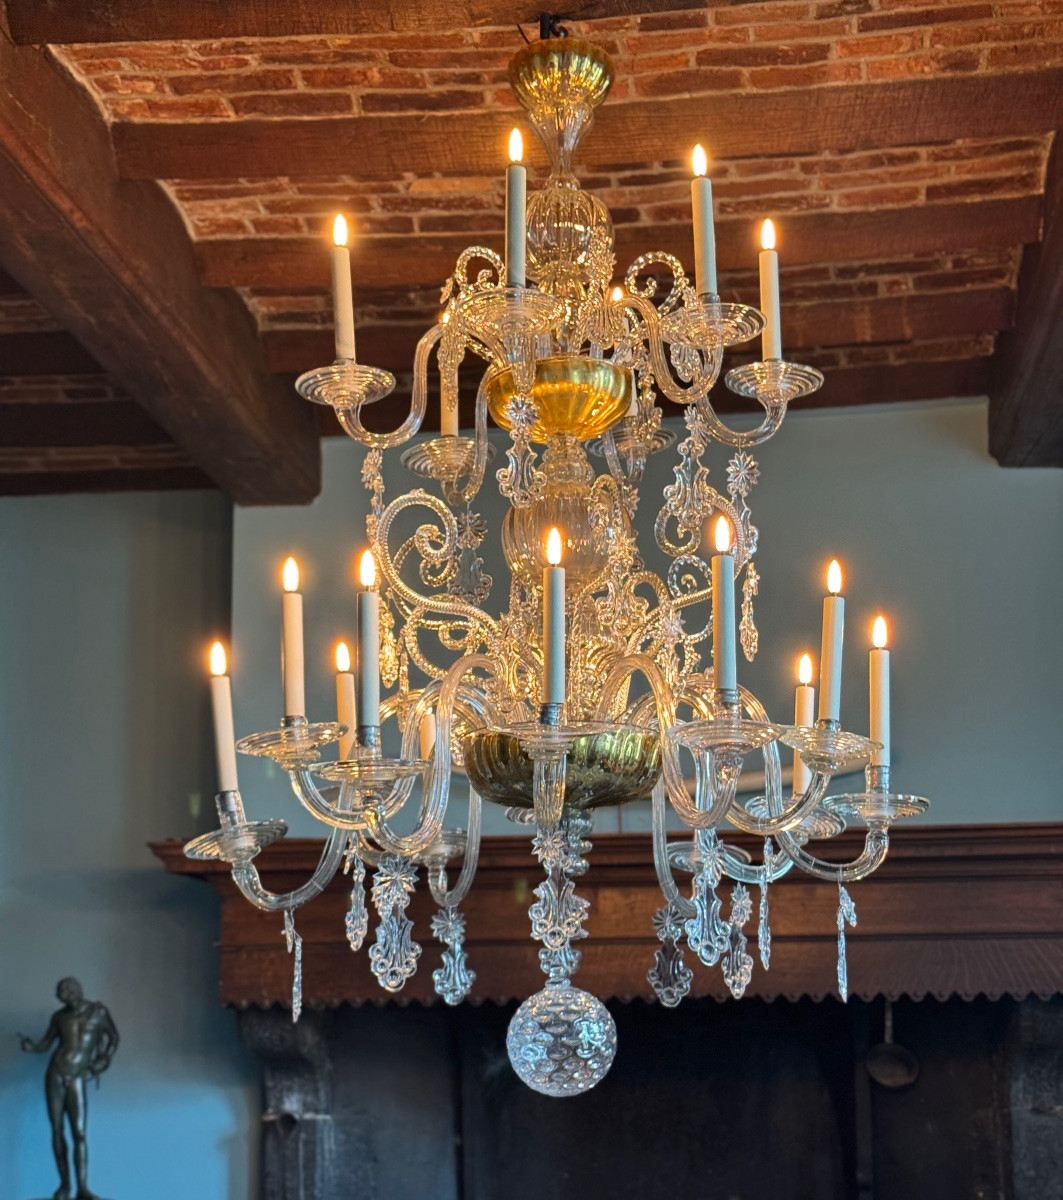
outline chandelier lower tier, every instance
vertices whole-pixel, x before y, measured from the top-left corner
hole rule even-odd
[[[892,791],[889,768],[888,655],[883,628],[871,653],[871,738],[843,730],[839,722],[843,612],[840,572],[833,563],[824,613],[818,717],[809,661],[803,663],[793,725],[776,724],[737,679],[737,644],[751,661],[759,645],[753,613],[758,535],[747,499],[759,476],[751,449],[778,431],[790,402],[818,388],[819,373],[781,357],[776,254],[768,237],[761,255],[762,311],[717,295],[711,189],[703,160],[692,181],[695,283],[669,253],[644,253],[614,287],[614,228],[605,205],[582,190],[571,171],[571,156],[613,80],[609,55],[576,38],[548,37],[518,52],[509,67],[513,87],[552,163],[546,184],[526,201],[524,167],[508,167],[506,259],[480,246],[464,250],[443,290],[444,313],[417,346],[410,412],[392,433],[370,432],[362,409],[392,393],[394,376],[356,361],[349,260],[342,228],[334,238],[337,360],[297,381],[303,397],[332,407],[345,431],[367,449],[362,474],[370,499],[353,671],[343,646],[337,658],[338,721],[310,722],[303,701],[302,611],[295,563],[285,564],[284,716],[279,729],[244,737],[236,748],[271,759],[289,774],[296,799],[330,830],[319,865],[304,886],[282,895],[263,888],[254,858],[287,830],[281,820],[248,821],[237,785],[229,681],[220,644],[212,665],[220,780],[219,829],[187,843],[186,855],[229,861],[236,886],[258,909],[281,914],[294,965],[293,1018],[300,1013],[302,950],[294,913],[343,870],[353,884],[345,932],[353,951],[368,938],[367,868],[377,920],[369,962],[382,989],[397,994],[416,970],[421,953],[405,911],[421,868],[438,909],[431,931],[444,947],[434,990],[453,1005],[474,988],[459,906],[474,882],[483,802],[501,805],[518,828],[526,830],[545,875],[528,914],[546,983],[512,1017],[507,1044],[514,1069],[533,1089],[555,1097],[583,1093],[607,1073],[617,1048],[613,1020],[600,1000],[574,985],[589,904],[576,890],[589,859],[592,810],[651,800],[652,849],[663,897],[653,925],[660,944],[646,977],[663,1005],[676,1006],[692,986],[685,948],[705,967],[720,966],[731,994],[741,997],[754,970],[745,932],[759,891],[757,946],[764,969],[770,958],[769,886],[794,867],[838,885],[839,991],[846,996],[844,939],[856,913],[846,888],[884,861],[891,822],[925,810],[926,800]],[[506,610],[493,613],[480,549],[488,527],[474,508],[492,451],[487,435],[488,415],[511,437],[496,483],[509,506],[498,535],[511,576]],[[687,432],[653,526],[653,539],[671,562],[663,576],[648,569],[638,551],[636,515],[646,460],[672,445],[658,401],[682,406]],[[763,358],[728,371],[725,385],[764,410],[755,429],[728,428],[709,401],[726,348],[763,334]],[[442,434],[403,450],[402,461],[425,485],[386,502],[381,456],[409,442],[422,426],[433,360],[441,395]],[[476,399],[474,436],[458,433],[458,368],[467,355],[487,363]],[[864,852],[845,865],[819,859],[806,845],[838,834],[851,821],[866,825]],[[448,801],[456,775],[468,778],[467,829],[447,826]],[[704,455],[715,443],[729,448],[726,495],[711,486]],[[866,764],[863,792],[829,796],[831,777]],[[727,844],[728,828],[764,838],[760,862]],[[739,793],[739,777],[751,765],[764,773],[762,795]],[[668,806],[693,833],[682,843],[666,839]],[[784,787],[780,744],[793,750],[793,787]],[[728,913],[718,889],[733,880]],[[742,600],[736,629],[735,586],[740,575]]]

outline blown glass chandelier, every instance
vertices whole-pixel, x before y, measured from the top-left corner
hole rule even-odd
[[[370,966],[382,989],[397,994],[416,970],[421,953],[405,911],[421,868],[438,909],[431,930],[444,949],[433,987],[448,1004],[458,1004],[474,987],[459,906],[474,882],[483,802],[501,805],[530,841],[545,874],[528,914],[546,983],[515,1012],[508,1033],[509,1059],[527,1085],[552,1097],[583,1093],[607,1073],[617,1048],[614,1021],[600,1000],[574,985],[588,905],[575,888],[587,865],[592,810],[652,799],[652,850],[663,898],[653,923],[659,945],[646,977],[663,1005],[676,1006],[692,986],[684,947],[706,967],[719,965],[732,996],[742,997],[754,970],[745,932],[759,891],[757,945],[764,969],[769,966],[768,886],[794,867],[838,885],[839,990],[846,996],[845,931],[856,919],[847,887],[884,861],[892,821],[924,811],[927,801],[890,790],[887,649],[882,621],[871,654],[871,738],[847,731],[839,722],[844,603],[840,568],[832,562],[824,607],[818,712],[806,656],[792,725],[776,724],[736,676],[737,645],[750,661],[759,647],[753,613],[758,535],[748,501],[759,474],[751,449],[777,433],[790,403],[821,385],[819,372],[781,357],[776,251],[768,221],[761,256],[761,311],[717,295],[711,188],[704,155],[696,153],[692,185],[695,280],[671,254],[646,252],[615,286],[614,227],[604,204],[581,189],[570,168],[573,153],[610,87],[613,65],[602,49],[576,38],[545,35],[511,60],[511,85],[550,158],[550,177],[528,200],[517,134],[507,175],[506,258],[478,245],[463,251],[441,293],[445,311],[417,345],[410,412],[392,433],[370,432],[362,409],[393,392],[393,375],[357,361],[346,232],[338,218],[333,252],[337,359],[297,381],[304,398],[331,406],[344,430],[367,449],[361,476],[369,493],[368,548],[360,562],[356,650],[337,653],[338,721],[310,722],[303,697],[302,604],[295,561],[285,565],[283,663],[285,715],[279,728],[235,741],[224,649],[212,649],[220,828],[187,844],[189,857],[227,860],[236,886],[258,909],[281,914],[294,963],[293,1018],[300,1013],[302,949],[293,914],[345,870],[353,887],[344,932],[356,951],[370,934],[365,872],[374,872],[368,899],[377,914]],[[270,758],[288,773],[297,800],[330,830],[318,867],[302,888],[276,895],[263,888],[254,861],[263,847],[286,834],[283,820],[247,821],[237,785],[235,749]],[[511,578],[506,607],[492,612],[480,548],[489,529],[474,507],[489,463],[488,414],[511,438],[496,484],[509,507],[498,533]],[[681,406],[687,431],[651,532],[670,564],[662,576],[648,570],[638,550],[636,515],[646,460],[672,445],[659,402]],[[709,400],[727,348],[760,334],[763,358],[727,372],[725,385],[764,410],[755,429],[731,429]],[[381,456],[407,444],[422,427],[433,361],[441,396],[442,434],[406,447],[401,460],[425,485],[388,500]],[[866,825],[865,849],[849,864],[823,861],[806,845],[838,834],[850,821]],[[484,360],[471,438],[458,430],[458,371],[466,356]],[[468,777],[467,829],[447,826],[448,801],[456,773]],[[713,444],[729,447],[725,494],[712,487],[704,457]],[[828,796],[832,776],[866,764],[863,792]],[[739,775],[754,754],[763,765],[763,794],[739,797]],[[726,841],[729,829],[763,838],[760,862]],[[666,840],[668,806],[693,833],[685,842]],[[794,752],[793,788],[784,788],[780,745]],[[720,888],[733,881],[726,915]],[[393,825],[409,809],[405,835]]]

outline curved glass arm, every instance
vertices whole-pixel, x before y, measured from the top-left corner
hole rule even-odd
[[[790,833],[782,833],[778,839],[780,848],[800,869],[817,878],[834,883],[850,883],[864,878],[880,866],[886,856],[889,846],[888,828],[884,825],[870,826],[866,835],[864,850],[855,860],[846,864],[837,864],[818,859],[802,848]]]
[[[446,864],[442,863],[436,868],[427,870],[428,881],[431,894],[436,903],[442,908],[456,908],[464,899],[471,887],[478,863],[481,835],[481,818],[482,802],[478,793],[470,789],[465,853],[459,877],[453,888],[448,890],[447,883]]]
[[[448,800],[451,774],[451,743],[453,718],[457,710],[471,726],[486,719],[490,709],[486,696],[477,689],[461,685],[463,677],[476,669],[493,675],[495,668],[494,661],[483,654],[466,656],[456,662],[447,673],[439,687],[437,704],[434,688],[425,690],[417,700],[403,734],[402,751],[404,756],[414,755],[421,720],[434,706],[437,718],[437,750],[430,762],[425,783],[423,800],[418,827],[408,836],[397,835],[374,808],[366,811],[366,825],[375,843],[388,853],[412,857],[424,851],[436,838],[441,830]],[[439,746],[446,748],[445,755],[438,752]]]
[[[755,430],[743,431],[733,430],[722,421],[706,398],[697,402],[698,413],[704,420],[713,436],[719,441],[736,448],[746,448],[760,444],[769,439],[779,430],[788,409],[785,404],[768,403],[765,407],[765,415],[760,425]]]
[[[758,818],[739,806],[732,809],[728,817],[731,824],[743,832],[773,837],[793,830],[814,810],[826,794],[832,775],[818,772],[813,774],[806,792],[794,796],[794,803],[776,816]],[[766,789],[766,798],[770,811],[772,802],[770,791]]]
[[[773,855],[771,861],[756,865],[735,854],[734,850],[720,841],[724,873],[731,879],[748,885],[762,887],[775,881],[788,873],[795,864],[786,854],[780,852]]]
[[[442,336],[447,326],[438,323],[424,335],[418,343],[415,355],[411,408],[409,414],[399,427],[390,433],[374,433],[367,430],[362,423],[360,415],[361,406],[336,407],[336,418],[346,433],[354,439],[371,448],[381,450],[391,448],[405,443],[419,430],[425,414],[427,395],[427,372],[429,356],[433,348]]]
[[[682,895],[675,881],[667,854],[665,791],[665,784],[662,777],[655,786],[652,795],[652,843],[654,864],[662,893],[667,903],[674,905],[678,913],[684,918],[692,918],[696,912],[694,904]]]
[[[709,369],[706,373],[697,375],[689,388],[682,387],[674,379],[665,356],[658,311],[650,300],[635,294],[628,294],[623,302],[637,311],[644,321],[647,333],[646,341],[655,382],[666,397],[673,402],[681,405],[698,404],[701,412],[701,402],[706,400],[719,375],[723,359],[723,346],[715,347],[710,351],[705,351]]]
[[[300,887],[288,893],[272,893],[263,887],[258,871],[252,861],[232,867],[231,876],[237,887],[247,900],[263,911],[275,912],[294,909],[320,894],[332,880],[341,862],[347,838],[344,831],[336,829],[329,836],[323,848],[320,860],[309,880]]]

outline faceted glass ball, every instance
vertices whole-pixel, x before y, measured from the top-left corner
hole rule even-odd
[[[615,1057],[617,1040],[615,1022],[605,1006],[590,993],[565,984],[550,984],[524,1002],[513,1016],[507,1034],[507,1051],[516,1073],[533,1090],[552,1097],[578,1095],[596,1086],[607,1074]]]

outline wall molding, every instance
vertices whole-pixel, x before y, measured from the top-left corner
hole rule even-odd
[[[1063,992],[1063,823],[904,827],[894,830],[889,858],[871,878],[851,887],[860,923],[848,933],[850,994],[861,997],[1048,997]],[[652,931],[652,914],[661,902],[647,835],[606,834],[595,837],[590,869],[578,888],[592,903],[578,984],[604,998],[653,999],[646,977],[658,945]],[[477,975],[471,1002],[521,1000],[541,986],[536,944],[529,937],[527,910],[541,875],[526,837],[485,838],[475,885],[465,904],[470,962]],[[292,965],[281,938],[281,918],[254,910],[234,888],[224,864],[187,861],[177,840],[151,844],[169,872],[204,878],[221,896],[220,1000],[238,1008],[289,1004]],[[794,871],[771,889],[772,961],[769,973],[756,964],[749,996],[820,999],[835,993],[835,887]],[[297,926],[304,939],[304,1004],[321,1007],[388,1001],[370,974],[365,950],[352,955],[342,935],[350,884],[341,875],[322,895],[297,912]],[[281,892],[303,883],[316,864],[322,843],[316,839],[287,839],[268,847],[257,861],[266,886]],[[428,930],[433,904],[422,884],[408,909],[424,949],[418,973],[397,1000],[436,1003],[430,977],[441,952]],[[692,995],[728,998],[719,968],[703,968],[695,960]],[[863,840],[862,830],[849,830],[830,843],[830,858],[854,858]],[[759,854],[759,840],[735,834],[727,840]]]

